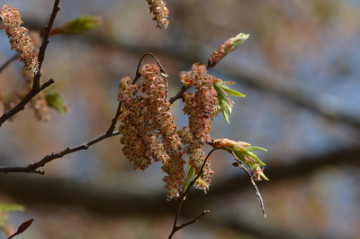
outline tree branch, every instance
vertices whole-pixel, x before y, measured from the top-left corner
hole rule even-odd
[[[0,166],[0,172],[3,173],[17,172],[26,173],[31,173],[44,174],[44,171],[40,170],[38,170],[38,168],[43,167],[48,163],[56,159],[61,158],[66,155],[75,152],[82,150],[87,150],[90,146],[107,138],[121,134],[118,132],[117,132],[110,134],[110,135],[106,133],[94,139],[80,145],[73,147],[69,147],[57,153],[52,153],[47,155],[42,159],[39,161],[32,164],[30,164],[26,166],[8,167],[4,166]]]
[[[233,166],[238,167],[245,171],[248,176],[249,176],[250,180],[256,191],[256,195],[259,201],[262,212],[265,219],[267,217],[265,208],[263,200],[259,190],[255,182],[253,177],[250,172],[249,169],[246,168],[241,161],[237,159],[235,155],[233,154],[235,162],[234,161]]]
[[[105,134],[107,135],[111,135],[112,134],[114,130],[118,119],[121,113],[122,103],[123,102],[119,102],[117,109],[117,110],[114,117],[113,118],[110,126],[106,132]]]
[[[183,85],[180,91],[174,96],[169,99],[169,102],[172,104],[178,99],[182,97],[183,93],[190,88],[192,87],[185,85]]]
[[[49,38],[51,30],[57,14],[60,9],[59,5],[60,1],[61,0],[55,0],[51,15],[47,24],[44,29],[43,38],[39,51],[38,56],[38,61],[39,63],[38,70],[34,77],[33,82],[33,88],[36,89],[40,87],[41,68],[45,57],[45,53],[47,46],[49,42]]]
[[[197,222],[198,219],[207,214],[210,213],[210,210],[204,210],[203,212],[189,221],[185,223],[184,223],[177,227],[178,229],[179,230],[187,226]]]

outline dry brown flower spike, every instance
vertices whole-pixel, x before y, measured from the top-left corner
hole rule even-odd
[[[15,8],[11,8],[7,5],[3,5],[1,11],[1,21],[2,19],[1,29],[6,29],[6,34],[8,35],[11,46],[11,48],[18,52],[19,56],[18,57],[25,65],[26,69],[30,71],[34,74],[38,71],[38,61],[33,41],[29,35],[29,31],[24,27],[19,26],[23,23],[20,16],[19,11]]]
[[[162,0],[146,0],[149,6],[150,11],[154,16],[153,21],[154,19],[157,23],[157,27],[161,29],[166,28],[167,28],[169,22],[167,21],[169,11],[168,10],[164,1]]]

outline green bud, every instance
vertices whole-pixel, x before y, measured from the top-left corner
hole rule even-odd
[[[51,31],[51,35],[64,34],[80,34],[86,31],[88,31],[97,28],[102,25],[102,18],[97,16],[82,16],[78,18],[67,22],[63,25],[55,28]]]
[[[68,112],[68,108],[65,104],[61,99],[61,97],[60,93],[53,91],[49,91],[51,92],[46,91],[45,94],[45,98],[48,106],[58,111],[59,113],[64,114]]]

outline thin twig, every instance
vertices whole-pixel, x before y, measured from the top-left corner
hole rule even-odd
[[[121,113],[122,103],[123,102],[119,102],[117,109],[117,110],[114,117],[113,118],[110,126],[106,132],[106,135],[110,135],[112,134],[114,130],[118,119]]]
[[[90,146],[103,140],[110,137],[115,136],[120,134],[119,132],[115,132],[110,135],[106,133],[100,136],[80,145],[73,147],[69,147],[57,153],[52,153],[47,155],[42,159],[39,161],[32,164],[30,164],[26,166],[10,167],[6,167],[2,166],[0,168],[0,172],[3,173],[15,172],[32,173],[44,174],[44,171],[40,170],[38,170],[38,168],[43,167],[48,163],[56,159],[61,158],[66,155],[75,152],[82,150],[87,150]]]
[[[177,231],[183,228],[196,222],[197,222],[198,219],[207,214],[210,213],[210,210],[204,210],[203,212],[189,221],[180,225],[181,226],[177,226],[177,230],[175,231]]]
[[[255,182],[253,177],[250,172],[236,156],[233,151],[226,147],[221,147],[223,148],[218,148],[226,151],[232,154],[235,161],[232,166],[239,167],[245,171],[248,175],[252,184],[254,187],[256,191],[256,195],[259,201],[262,211],[265,219],[266,217],[266,212],[263,200],[259,190]],[[214,144],[211,142],[206,143],[214,147]]]
[[[211,211],[208,210],[204,211],[199,215],[193,219],[189,221],[178,226],[177,225],[178,218],[181,210],[182,204],[184,200],[187,196],[188,195],[191,188],[196,182],[199,177],[203,174],[203,170],[211,154],[219,148],[213,148],[208,154],[205,159],[198,173],[194,179],[190,182],[185,192],[181,193],[180,198],[179,196],[178,202],[177,213],[176,211],[173,227],[168,239],[171,239],[176,232],[184,227],[194,223],[201,217],[205,215]]]
[[[39,62],[38,70],[34,77],[33,82],[33,88],[38,89],[36,88],[40,88],[40,87],[41,67],[45,57],[45,53],[47,46],[49,42],[49,38],[51,30],[57,14],[60,9],[59,5],[60,1],[61,0],[55,0],[51,15],[47,24],[44,29],[43,38],[39,51],[38,56],[38,64]]]
[[[235,155],[233,155],[236,162],[233,165],[233,166],[238,167],[244,170],[248,175],[252,184],[254,187],[256,191],[256,195],[258,199],[260,206],[261,207],[264,218],[266,218],[267,217],[265,208],[263,200],[259,190],[255,182],[253,177],[248,169],[244,166],[242,162],[237,159]]]
[[[158,58],[152,53],[145,53],[140,59],[138,63],[137,69],[136,71],[136,75],[132,83],[133,84],[135,84],[137,80],[141,77],[141,75],[139,71],[141,66],[141,64],[143,60],[146,56],[151,56],[157,63],[160,69],[160,72],[165,76],[163,77],[167,76],[167,74],[161,64]],[[166,82],[166,77],[165,80]]]
[[[0,73],[11,63],[17,59],[18,55],[19,54],[15,54],[15,55],[6,61],[0,68]]]
[[[184,227],[194,223],[197,222],[198,219],[207,214],[210,213],[210,210],[204,210],[203,212],[189,221],[185,223],[181,224],[183,225],[178,226],[178,230]]]
[[[50,80],[41,85],[39,88],[32,88],[29,92],[14,108],[9,111],[5,111],[3,115],[0,118],[0,128],[4,122],[20,111],[24,109],[25,105],[35,96],[40,92],[55,82],[53,81],[55,80],[51,79]]]
[[[167,79],[168,75],[165,70],[163,66],[161,64],[159,59],[152,53],[149,54],[154,58],[158,65],[160,69],[160,71],[163,77],[164,77],[165,85],[165,99],[167,98],[168,94],[168,81]]]
[[[183,93],[190,88],[191,88],[191,86],[183,85],[180,91],[174,96],[169,99],[169,102],[172,104],[178,99],[182,97]]]

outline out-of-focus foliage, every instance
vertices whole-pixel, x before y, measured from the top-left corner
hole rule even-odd
[[[82,16],[80,17],[69,21],[64,24],[64,25],[56,27],[51,31],[51,35],[64,34],[80,34],[90,30],[96,29],[102,25],[102,18],[97,16]]]
[[[45,96],[47,104],[49,107],[53,108],[59,112],[63,114],[68,112],[68,108],[65,104],[61,99],[62,98],[60,93],[59,92],[51,91],[50,92],[46,92],[46,96]]]
[[[6,234],[6,235],[10,235],[11,231],[12,231],[12,227],[8,220],[8,213],[16,211],[24,211],[24,206],[17,204],[10,204],[0,203],[0,230]]]

